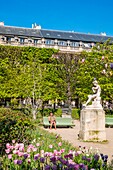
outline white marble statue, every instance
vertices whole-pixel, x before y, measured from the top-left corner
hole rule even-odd
[[[89,102],[90,104],[91,100],[92,102],[96,104],[96,103],[99,104],[100,104],[101,100],[100,93],[101,95],[101,88],[98,83],[96,79],[95,81],[94,79],[93,84],[92,90],[94,94],[90,95],[88,95],[88,99],[87,102],[82,106],[87,106]]]

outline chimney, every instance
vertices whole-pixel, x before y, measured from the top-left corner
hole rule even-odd
[[[39,29],[40,31],[41,27],[41,26],[36,24],[35,22],[33,25],[32,23],[32,28],[35,29]]]
[[[101,32],[100,35],[105,36],[106,36],[106,33],[105,32]]]
[[[4,26],[4,22],[1,22],[0,20],[0,26]]]

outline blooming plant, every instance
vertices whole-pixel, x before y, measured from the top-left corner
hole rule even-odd
[[[49,150],[50,151],[44,151],[41,147],[42,143],[33,143],[26,146],[22,143],[16,143],[13,139],[12,144],[7,143],[6,146],[6,150],[5,148],[6,155],[3,159],[0,165],[1,169],[16,170],[23,170],[21,169],[28,170],[42,170],[40,169],[49,170],[89,170],[93,169],[98,170],[103,170],[107,168],[107,162],[108,156],[106,155],[101,154],[92,152],[86,148],[79,147],[78,150],[69,150],[67,154],[64,148],[62,148],[62,142],[57,143],[58,147],[58,150],[54,149],[54,145],[52,144],[48,146]]]

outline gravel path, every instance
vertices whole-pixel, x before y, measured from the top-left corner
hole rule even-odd
[[[113,128],[106,128],[106,134],[108,142],[106,143],[99,143],[89,142],[85,142],[78,140],[78,135],[80,128],[80,122],[77,120],[75,120],[75,127],[73,128],[58,128],[55,130],[56,129],[49,130],[51,129],[45,129],[48,130],[50,132],[58,134],[62,137],[62,139],[67,141],[73,144],[73,146],[80,146],[84,147],[84,146],[88,148],[91,147],[96,148],[94,149],[98,148],[100,152],[101,153],[105,154],[109,156],[109,160],[113,159],[112,158],[113,152]]]

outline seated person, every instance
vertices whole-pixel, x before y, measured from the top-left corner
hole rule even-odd
[[[50,117],[49,115],[48,120],[50,124],[50,128],[51,130],[53,125],[54,126],[56,130],[56,119],[54,115],[52,114],[54,113],[50,113]]]

